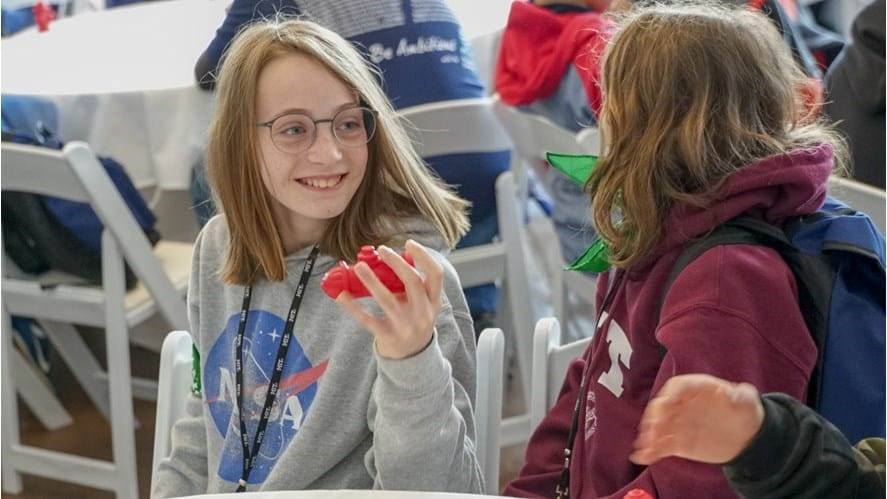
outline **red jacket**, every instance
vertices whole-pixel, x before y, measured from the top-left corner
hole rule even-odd
[[[503,34],[495,75],[495,88],[504,102],[511,105],[526,105],[547,97],[554,93],[570,64],[574,66],[585,86],[589,106],[596,115],[601,105],[601,93],[599,88],[600,60],[606,42],[609,23],[598,13],[591,11],[586,12],[558,14],[527,2],[515,1],[512,5],[507,24]]]
[[[552,497],[559,478],[574,400],[583,397],[578,433],[574,442],[569,496],[587,498],[621,498],[630,489],[641,488],[660,498],[704,498],[737,497],[727,483],[720,467],[671,457],[644,468],[628,461],[639,420],[647,403],[669,377],[686,373],[707,373],[733,381],[749,381],[762,392],[782,392],[804,401],[817,351],[799,310],[796,284],[789,268],[774,250],[758,246],[738,245],[714,247],[689,264],[675,281],[662,305],[661,320],[655,316],[665,280],[684,243],[743,212],[776,223],[789,216],[816,212],[826,197],[826,182],[832,166],[832,148],[827,144],[758,161],[730,176],[717,194],[720,201],[707,210],[687,205],[674,206],[666,220],[664,238],[648,262],[615,278],[608,305],[600,307],[613,274],[601,277],[598,290],[600,315],[594,338],[584,357],[589,362],[587,390],[578,393],[585,361],[577,360],[570,368],[559,399],[531,437],[521,475],[506,488],[505,494],[523,497]]]

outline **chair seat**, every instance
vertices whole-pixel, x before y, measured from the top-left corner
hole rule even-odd
[[[181,242],[160,240],[155,246],[153,251],[168,278],[175,288],[183,293],[186,291],[190,277],[191,263],[191,257],[194,244]],[[128,315],[132,315],[135,310],[148,306],[153,308],[153,300],[149,292],[141,281],[132,290],[127,293],[124,303]]]
[[[48,271],[36,277],[20,275],[14,280],[6,283],[4,291],[4,299],[8,299],[13,305],[11,309],[22,315],[41,315],[51,319],[60,320],[67,316],[72,323],[102,328],[104,320],[104,294],[100,285],[83,285],[59,284],[50,293],[41,286],[41,282],[75,282],[80,278],[57,271]],[[193,244],[181,242],[160,240],[153,249],[153,253],[175,289],[184,295],[188,287]],[[133,326],[141,323],[156,311],[156,303],[143,283],[139,281],[133,289],[127,292],[124,303],[128,325]],[[49,297],[54,297],[62,301],[73,301],[80,302],[79,311],[69,310],[58,310],[60,316],[51,313],[39,314],[29,308],[44,309],[54,302],[43,300]]]

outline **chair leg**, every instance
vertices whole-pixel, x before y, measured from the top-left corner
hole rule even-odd
[[[106,420],[109,419],[110,407],[108,390],[104,380],[98,375],[104,372],[95,357],[86,345],[77,329],[71,324],[47,320],[39,320],[41,325],[52,343],[75,377],[93,403],[99,410]]]
[[[12,449],[20,444],[18,409],[14,380],[11,371],[13,346],[11,318],[6,308],[2,306],[2,335],[2,345],[0,345],[0,365],[4,369],[0,377],[3,413],[2,418],[2,435],[0,435],[0,458],[3,462],[2,467],[2,490],[7,493],[18,494],[22,492],[22,484],[21,475],[15,467],[15,461],[12,456]]]
[[[18,350],[12,349],[12,371],[14,382],[18,393],[34,415],[47,430],[55,430],[70,425],[73,419],[55,395],[35,371],[35,367],[24,359],[23,355]]]
[[[136,464],[136,451],[134,431],[134,420],[129,343],[128,326],[125,314],[124,299],[126,294],[123,259],[116,242],[109,232],[105,230],[102,240],[103,264],[103,286],[106,297],[106,329],[105,333],[111,409],[110,416],[113,457],[116,473],[114,478],[117,482],[116,492],[118,498],[138,498],[138,480]]]

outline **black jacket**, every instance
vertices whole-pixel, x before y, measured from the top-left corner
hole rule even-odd
[[[724,471],[731,486],[743,496],[753,498],[883,498],[885,493],[885,440],[881,438],[866,439],[853,448],[841,432],[812,409],[793,398],[783,394],[770,393],[762,396],[765,413],[763,425],[747,449],[732,461],[724,465]]]

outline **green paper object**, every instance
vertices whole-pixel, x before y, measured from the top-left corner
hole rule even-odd
[[[603,239],[598,238],[579,258],[563,270],[570,271],[576,270],[581,271],[589,271],[597,273],[605,272],[609,267],[609,249]]]
[[[589,155],[568,155],[548,152],[545,157],[552,166],[566,175],[578,185],[583,186],[591,174],[598,161],[598,157]],[[582,271],[589,271],[597,273],[605,272],[609,267],[609,249],[603,239],[598,238],[584,253],[564,270],[569,271],[575,270]]]
[[[546,157],[547,161],[555,168],[565,174],[578,185],[582,186],[589,177],[597,163],[598,157],[589,155],[570,155],[547,152]]]

